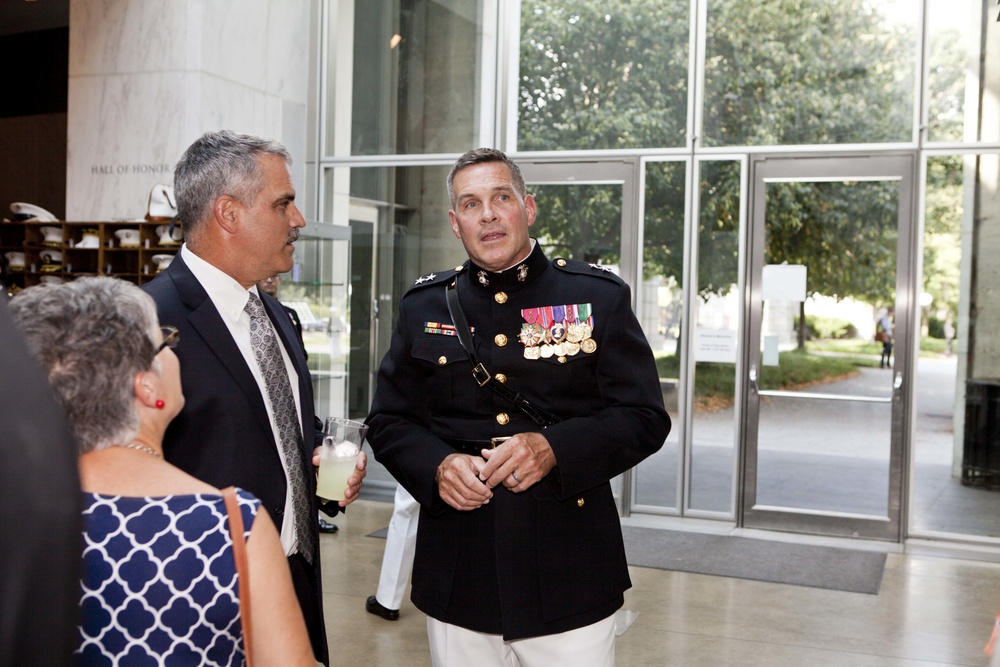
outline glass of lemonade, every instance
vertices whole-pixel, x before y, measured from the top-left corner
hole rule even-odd
[[[364,423],[346,418],[330,417],[325,422],[325,436],[322,443],[316,495],[327,500],[343,500],[348,478],[354,473],[358,456],[368,428]]]

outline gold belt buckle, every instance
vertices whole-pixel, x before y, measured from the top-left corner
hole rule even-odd
[[[495,437],[491,438],[491,448],[496,448],[510,438],[512,436],[505,436],[503,437]]]

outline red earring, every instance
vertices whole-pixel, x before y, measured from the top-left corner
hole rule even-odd
[[[155,403],[156,408],[159,409],[163,409],[165,406],[165,402],[161,399],[157,399]]]

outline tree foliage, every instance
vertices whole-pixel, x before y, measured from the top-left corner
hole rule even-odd
[[[808,266],[806,292],[837,298],[852,297],[872,303],[891,303],[895,287],[899,184],[894,181],[864,181],[859,182],[779,183],[768,184],[766,194],[765,264],[803,264]]]
[[[569,257],[593,263],[616,264],[620,254],[621,225],[620,221],[622,202],[620,185],[583,184],[579,185],[539,185],[532,188],[539,212],[539,216],[535,231],[549,256]]]
[[[703,144],[709,146],[829,144],[909,141],[912,136],[915,36],[906,24],[891,24],[869,0],[765,0],[726,2],[709,3],[705,62]],[[683,145],[688,106],[689,3],[652,0],[522,0],[519,141],[520,150],[653,148]],[[850,296],[877,303],[891,300],[895,284],[897,185],[891,182],[782,184],[768,189],[766,261],[807,264],[808,290],[842,298]],[[740,163],[704,159],[697,166],[701,216],[697,223],[698,293],[705,297],[730,291],[738,280]],[[571,191],[550,188],[540,200],[537,233],[569,255],[618,263],[617,211],[606,186],[577,186]],[[683,162],[652,162],[646,168],[643,261],[645,277],[661,276],[670,284],[682,284],[684,252],[685,167]],[[943,133],[953,134],[960,95],[952,74],[957,50],[944,41],[934,47],[945,67],[937,76],[935,106]],[[939,210],[944,225],[948,208],[944,203]]]
[[[867,0],[765,0],[757,2],[714,2],[709,4],[705,72],[704,142],[705,146],[827,144],[909,141],[911,137],[914,81],[914,37],[908,29],[887,22]]]
[[[687,3],[656,0],[530,0],[522,3],[520,81],[519,150],[605,149],[684,145],[686,131],[689,9]]]

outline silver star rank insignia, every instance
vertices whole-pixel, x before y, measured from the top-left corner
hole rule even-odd
[[[436,274],[430,273],[415,280],[414,284],[421,284],[432,280],[436,278]]]
[[[590,263],[590,266],[594,269],[601,270],[606,272],[610,272],[611,270],[612,269],[608,266],[594,263]]]

